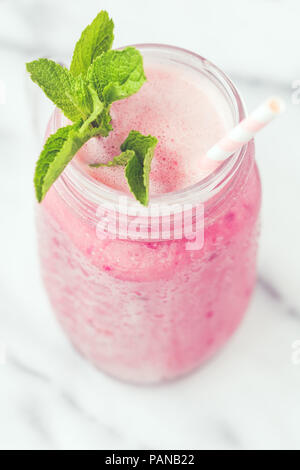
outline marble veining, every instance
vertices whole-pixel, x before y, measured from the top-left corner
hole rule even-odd
[[[79,33],[100,8],[96,0],[58,2],[54,0],[1,0],[0,5],[0,45],[1,57],[0,80],[5,84],[6,96],[0,107],[0,131],[1,153],[0,198],[1,217],[0,236],[0,449],[252,449],[300,449],[299,425],[300,421],[300,365],[294,356],[296,341],[300,340],[299,243],[300,218],[299,211],[300,188],[299,129],[300,105],[292,103],[292,82],[300,77],[300,65],[295,52],[300,36],[298,24],[300,5],[296,0],[245,0],[241,10],[236,0],[206,2],[191,0],[185,5],[179,0],[154,1],[150,2],[103,0],[100,7],[108,9],[118,25],[116,45],[153,41],[180,45],[205,55],[220,65],[233,79],[242,92],[249,110],[268,94],[280,94],[287,100],[288,108],[285,115],[257,138],[257,157],[263,184],[262,230],[257,288],[242,326],[221,353],[195,373],[179,381],[154,387],[137,387],[118,382],[99,373],[73,350],[55,322],[40,280],[35,240],[32,177],[35,160],[40,148],[46,123],[52,107],[26,77],[23,63],[40,55],[65,62]]]

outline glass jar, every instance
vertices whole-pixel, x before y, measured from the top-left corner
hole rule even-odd
[[[120,379],[137,383],[149,383],[172,379],[189,372],[213,355],[233,333],[243,317],[255,283],[258,224],[261,195],[260,181],[254,158],[254,144],[252,140],[207,177],[195,185],[177,192],[152,197],[149,208],[143,208],[134,200],[94,180],[82,171],[74,159],[50,190],[42,204],[38,206],[37,219],[39,246],[43,278],[52,306],[61,325],[75,347],[101,370]],[[192,67],[199,75],[208,77],[213,87],[223,96],[233,126],[245,117],[245,109],[237,90],[225,74],[207,60],[190,52],[173,47],[157,45],[138,45],[143,56],[150,55],[160,61],[175,61],[184,67]],[[175,212],[181,216],[181,221],[189,220],[190,233],[176,233]],[[54,132],[62,125],[60,113],[56,110],[48,125],[48,134]],[[124,220],[136,226],[140,224],[139,230],[120,235]],[[169,227],[168,231],[158,230],[150,237],[155,219],[160,221],[156,227]],[[154,207],[165,208],[159,216],[153,211]],[[177,207],[171,217],[165,209]],[[118,221],[118,233],[110,228]]]

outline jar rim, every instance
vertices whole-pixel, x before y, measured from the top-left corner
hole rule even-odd
[[[126,201],[126,210],[133,213],[137,212],[147,214],[152,206],[163,206],[168,207],[176,205],[196,204],[207,201],[220,191],[230,180],[242,163],[247,152],[248,144],[245,144],[214,171],[193,185],[171,192],[152,196],[148,207],[143,206],[131,197],[94,179],[77,164],[74,159],[67,167],[55,185],[59,191],[60,182],[70,190],[75,189],[75,195],[80,194],[90,202],[98,206],[104,203],[116,206],[121,198]],[[233,115],[233,126],[237,125],[247,114],[245,105],[241,96],[236,87],[228,76],[213,63],[196,53],[176,46],[152,43],[135,44],[131,47],[136,47],[141,53],[153,51],[172,59],[179,63],[187,65],[206,75],[219,89],[227,99]],[[182,60],[187,59],[188,63]]]

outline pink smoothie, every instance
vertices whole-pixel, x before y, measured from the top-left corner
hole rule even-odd
[[[114,103],[111,109],[113,131],[106,139],[100,138],[91,140],[78,154],[77,158],[83,166],[84,170],[97,180],[115,189],[130,194],[124,174],[124,169],[118,167],[93,169],[89,167],[90,163],[105,163],[111,159],[120,152],[120,145],[126,138],[131,129],[137,130],[146,135],[150,134],[157,137],[158,141],[150,175],[150,195],[166,193],[187,187],[200,181],[218,166],[216,162],[210,161],[204,158],[206,151],[220,138],[224,136],[230,124],[230,120],[222,106],[222,98],[213,89],[208,79],[203,78],[199,80],[198,74],[194,71],[170,64],[160,64],[154,63],[150,60],[146,60],[144,65],[147,81],[138,93],[127,99]]]
[[[82,186],[74,188],[65,174],[50,190],[44,202],[38,209],[38,228],[43,275],[50,300],[60,323],[76,348],[100,369],[118,378],[139,383],[148,383],[171,379],[189,372],[215,353],[231,335],[243,317],[255,282],[255,274],[259,208],[260,204],[260,183],[254,159],[254,145],[250,144],[237,171],[216,194],[205,202],[204,246],[198,250],[186,250],[187,239],[147,241],[139,240],[101,239],[96,229],[96,204],[90,200],[84,181],[84,174],[92,177],[95,182],[128,194],[127,185],[122,168],[106,168],[90,169],[89,163],[108,161],[119,152],[120,145],[132,129],[156,136],[159,140],[152,167],[150,192],[152,196],[182,189],[196,183],[216,169],[216,164],[208,163],[204,157],[206,150],[220,138],[233,123],[230,108],[221,92],[200,72],[160,57],[158,52],[156,61],[144,51],[147,82],[136,95],[113,105],[111,111],[114,130],[108,138],[91,140],[79,152],[73,165],[81,169]],[[48,134],[55,131],[65,121],[56,112],[49,123]]]

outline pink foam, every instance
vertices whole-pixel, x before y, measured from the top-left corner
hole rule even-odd
[[[113,104],[111,109],[112,123],[114,130],[107,138],[96,138],[86,144],[78,154],[77,158],[91,176],[97,180],[109,186],[129,194],[123,168],[103,168],[93,169],[89,167],[89,163],[107,162],[119,153],[121,144],[132,129],[137,130],[144,134],[152,134],[158,138],[158,143],[152,165],[150,180],[150,195],[165,193],[181,189],[194,184],[206,176],[218,166],[217,162],[207,161],[204,157],[207,150],[226,133],[222,116],[217,109],[220,105],[207,93],[206,82],[195,79],[195,73],[178,67],[174,65],[156,65],[145,62],[147,81],[136,95]]]

